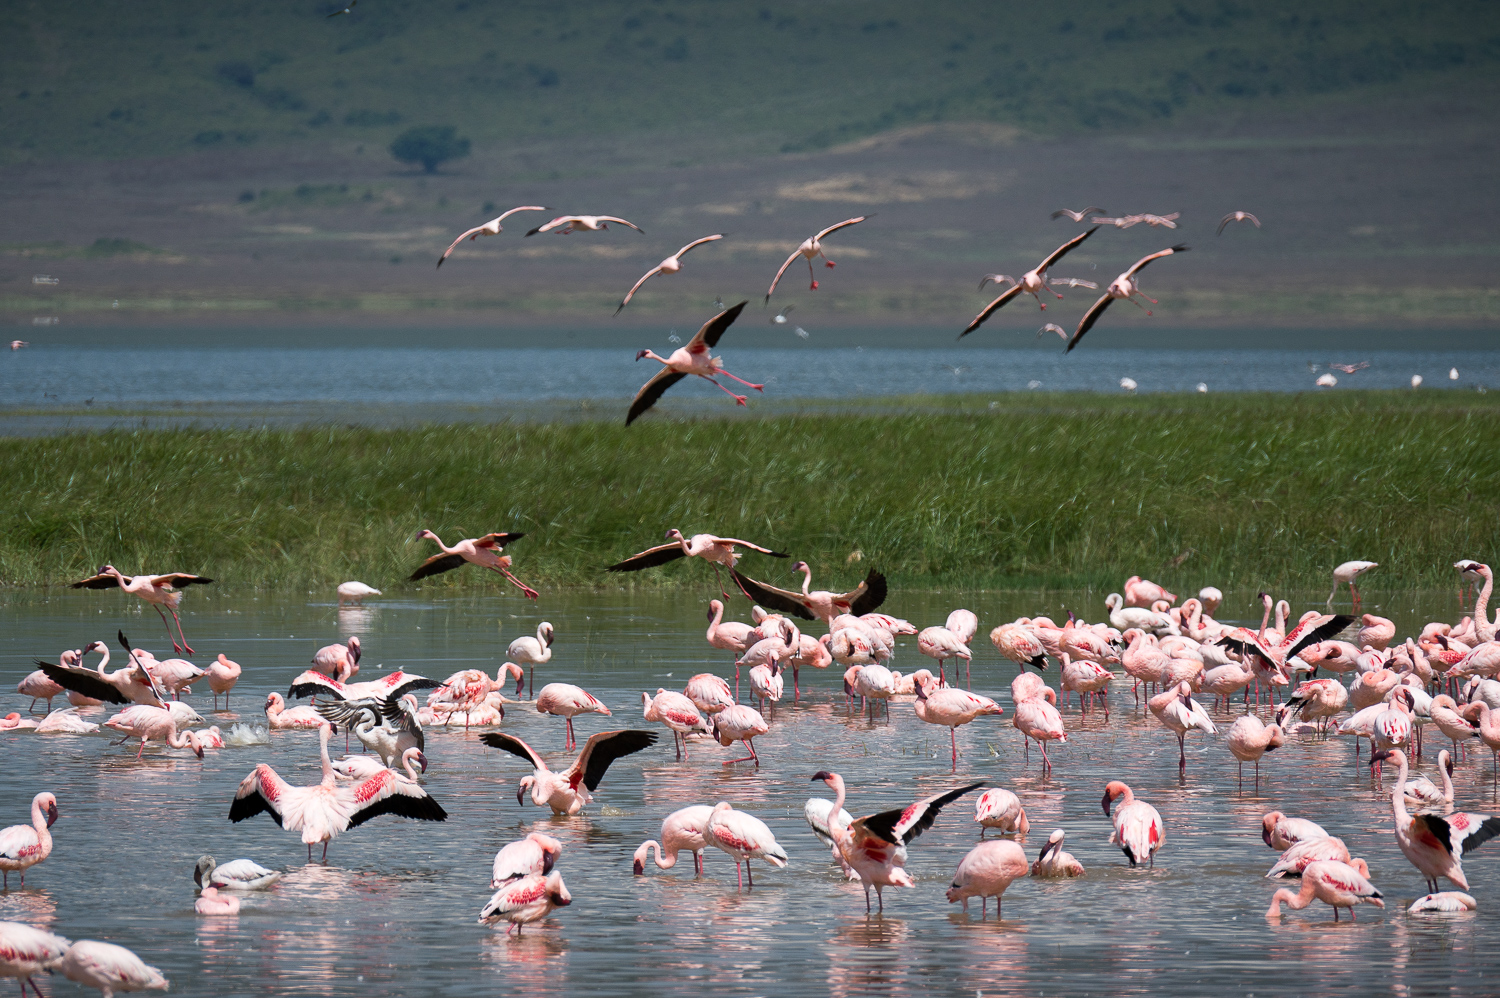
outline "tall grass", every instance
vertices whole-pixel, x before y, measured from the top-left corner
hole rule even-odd
[[[674,585],[707,567],[678,564],[633,577],[605,576],[600,567],[659,541],[668,527],[735,535],[789,551],[814,565],[816,585],[839,586],[877,565],[898,585],[1007,587],[1111,585],[1136,572],[1191,591],[1200,585],[1314,585],[1347,558],[1378,560],[1384,586],[1450,583],[1456,557],[1493,557],[1500,479],[1500,405],[1469,393],[1338,393],[1323,395],[1108,398],[1060,395],[918,404],[902,415],[850,415],[833,412],[736,420],[673,421],[656,415],[628,429],[614,422],[364,430],[118,432],[0,441],[0,580],[16,585],[59,584],[111,561],[125,572],[185,570],[214,576],[225,587],[329,585],[353,577],[391,592],[431,548],[410,538],[424,526],[450,540],[498,529],[528,532],[511,550],[519,576],[535,585]],[[423,584],[427,586],[500,587],[499,577],[470,568]],[[750,555],[742,566],[754,576],[789,582],[788,564]]]

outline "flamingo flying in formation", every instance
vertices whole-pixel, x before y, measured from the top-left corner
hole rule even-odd
[[[832,268],[836,266],[835,262],[825,256],[821,241],[835,232],[863,221],[873,216],[867,215],[847,219],[826,228],[802,242],[780,267],[775,276],[765,297],[767,304],[785,272],[796,259],[800,256],[805,258],[809,267],[810,281],[810,290],[816,290],[819,286],[812,267],[812,260],[818,256],[824,256],[825,267]]]
[[[512,563],[511,557],[501,553],[506,546],[524,537],[525,533],[491,533],[479,538],[462,540],[450,548],[432,530],[422,529],[416,538],[432,540],[440,549],[440,553],[427,559],[409,577],[408,582],[455,570],[467,562],[502,574],[534,601],[539,597],[538,592],[520,581],[509,570]]]
[[[734,548],[742,547],[777,558],[786,558],[790,555],[737,538],[723,537],[705,533],[686,536],[677,528],[671,528],[666,533],[667,543],[649,548],[606,568],[609,572],[632,572],[663,565],[681,558],[693,557],[702,558],[715,566],[716,579],[720,566],[733,569],[742,556]],[[719,604],[721,614],[723,604]]]
[[[805,573],[802,589],[800,593],[758,582],[731,569],[730,575],[749,599],[774,610],[807,620],[821,620],[830,625],[835,617],[845,614],[857,616],[872,612],[884,603],[887,593],[886,576],[872,568],[865,579],[853,590],[843,593],[810,590],[811,568],[804,560],[792,565],[792,570]]]
[[[1136,275],[1145,267],[1155,260],[1164,258],[1174,254],[1188,251],[1189,246],[1180,244],[1143,257],[1111,283],[1103,296],[1097,300],[1083,316],[1077,329],[1067,344],[1065,354],[1072,351],[1114,300],[1129,300],[1144,309],[1133,297],[1138,294],[1155,305],[1159,302],[1142,293]],[[1149,310],[1145,310],[1147,315],[1152,314]]]
[[[544,211],[549,209],[542,206],[521,206],[510,209],[493,219],[479,226],[469,229],[458,236],[442,255],[436,265],[439,269],[443,263],[459,244],[466,239],[474,240],[481,236],[491,236],[500,234],[503,230],[503,220],[513,214],[524,211]]]
[[[748,382],[724,369],[722,359],[711,355],[711,351],[727,329],[738,317],[747,303],[743,301],[707,321],[688,343],[665,358],[648,349],[639,350],[635,360],[650,358],[662,364],[663,368],[638,390],[627,413],[626,426],[653,406],[668,389],[688,375],[695,375],[711,382],[736,400],[737,405],[744,406],[748,398],[737,394],[716,380],[716,375],[721,374],[758,391],[763,391],[764,385]]]
[[[630,302],[636,292],[653,276],[664,273],[668,274],[677,273],[681,269],[683,256],[697,246],[724,238],[724,234],[713,234],[692,241],[664,260],[639,279],[624,297],[616,310],[615,316]]]
[[[1050,254],[1034,269],[1025,273],[1019,281],[986,306],[959,335],[959,339],[978,328],[995,312],[1023,292],[1031,293],[1044,311],[1047,304],[1041,300],[1040,293],[1047,290],[1060,300],[1063,296],[1050,289],[1046,273],[1050,267],[1097,231],[1097,225],[1060,246]],[[980,287],[991,281],[999,284],[1004,275],[986,275]]]

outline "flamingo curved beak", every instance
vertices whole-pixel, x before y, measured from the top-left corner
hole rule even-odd
[[[641,349],[637,354],[635,360],[638,361],[646,357],[649,353],[649,349]]]
[[[1102,798],[1102,808],[1105,815],[1110,817],[1113,799],[1111,795],[1107,791]]]
[[[633,861],[633,874],[638,876],[644,874],[644,861],[638,858]]]
[[[523,804],[525,786],[518,786],[516,797],[518,806]]]
[[[59,812],[57,804],[53,802],[49,804],[47,814],[47,825],[49,828],[58,820]]]
[[[426,755],[419,752],[416,758],[420,771],[425,774],[428,768],[428,761]]]

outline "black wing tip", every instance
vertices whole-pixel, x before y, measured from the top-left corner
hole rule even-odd
[[[766,552],[770,557],[783,558],[783,559],[791,557],[788,553],[773,551]]]
[[[1178,244],[1171,247],[1171,248],[1174,253],[1190,251],[1190,247],[1185,244]]]

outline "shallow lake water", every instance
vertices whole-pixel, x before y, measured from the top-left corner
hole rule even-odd
[[[0,826],[26,821],[30,798],[44,788],[59,797],[52,857],[0,896],[0,917],[44,925],[73,938],[104,938],[130,947],[172,979],[172,994],[291,994],[826,995],[1483,993],[1500,975],[1500,842],[1483,847],[1465,864],[1482,910],[1468,915],[1407,915],[1403,909],[1425,889],[1392,838],[1389,806],[1347,739],[1300,738],[1264,759],[1258,794],[1219,739],[1190,735],[1186,780],[1179,781],[1174,737],[1132,701],[1129,682],[1116,682],[1110,716],[1064,709],[1070,736],[1047,775],[1011,724],[1009,683],[1017,670],[987,643],[989,628],[1023,614],[1103,616],[1103,593],[893,593],[884,609],[925,626],[962,604],[980,613],[972,684],[1007,709],[960,729],[958,771],[952,772],[945,730],[919,722],[908,699],[873,720],[845,709],[837,669],[802,672],[802,701],[786,696],[757,746],[763,766],[720,764],[743,751],[695,741],[689,761],[675,761],[669,732],[642,720],[639,695],[709,670],[732,677],[731,658],[703,641],[705,593],[546,593],[536,608],[511,595],[433,599],[414,589],[340,612],[324,594],[188,592],[183,622],[201,665],[222,651],[246,667],[229,712],[212,714],[206,686],[188,699],[216,725],[259,720],[266,692],[285,689],[317,647],[360,634],[364,644],[362,680],[397,667],[440,678],[465,667],[497,668],[507,643],[547,618],[558,630],[553,659],[535,677],[582,684],[615,711],[577,719],[579,736],[619,727],[657,728],[659,744],[613,764],[584,815],[563,820],[514,799],[525,764],[460,730],[429,730],[427,789],[450,813],[442,825],[383,816],[334,840],[326,864],[306,862],[304,845],[264,815],[233,825],[226,817],[238,781],[263,761],[297,784],[318,780],[317,739],[309,732],[272,732],[269,744],[210,751],[202,762],[185,750],[112,745],[106,737],[0,733]],[[1031,820],[1030,857],[1059,826],[1088,874],[1078,881],[1017,881],[1005,895],[1003,920],[946,903],[943,893],[959,860],[978,838],[973,794],[949,806],[909,850],[916,889],[888,889],[884,914],[867,916],[860,886],[846,883],[801,817],[807,797],[833,795],[809,776],[825,767],[844,774],[854,816],[904,805],[941,789],[980,780],[1018,792]],[[0,605],[0,712],[28,708],[13,686],[41,658],[125,631],[138,645],[166,653],[157,615],[117,592],[9,595]],[[1336,923],[1321,903],[1268,924],[1264,914],[1276,884],[1262,878],[1277,856],[1261,842],[1259,815],[1273,807],[1318,821],[1367,859],[1388,905]],[[709,849],[704,879],[694,880],[690,862],[632,877],[631,853],[674,808],[725,800],[766,820],[792,859],[784,871],[757,864],[753,890],[738,891],[732,860]],[[496,849],[534,829],[563,840],[562,871],[574,903],[516,937],[476,923]],[[205,852],[224,862],[243,855],[290,872],[274,890],[246,895],[238,917],[196,917],[192,865]],[[1128,868],[1099,805],[1104,783],[1121,778],[1164,815],[1167,838],[1154,870]],[[1370,584],[1366,609],[1395,618],[1403,636],[1428,619],[1458,619],[1456,591],[1383,596]],[[515,704],[502,725],[563,766],[563,722]],[[1491,756],[1481,749],[1457,766],[1459,807],[1494,811]],[[1252,593],[1233,593],[1221,617],[1259,620]],[[907,672],[928,665],[907,637],[893,666]],[[1432,774],[1441,737],[1431,731],[1419,770]],[[60,976],[42,986],[53,995],[84,993]],[[1325,593],[1304,593],[1296,611],[1321,604]]]

